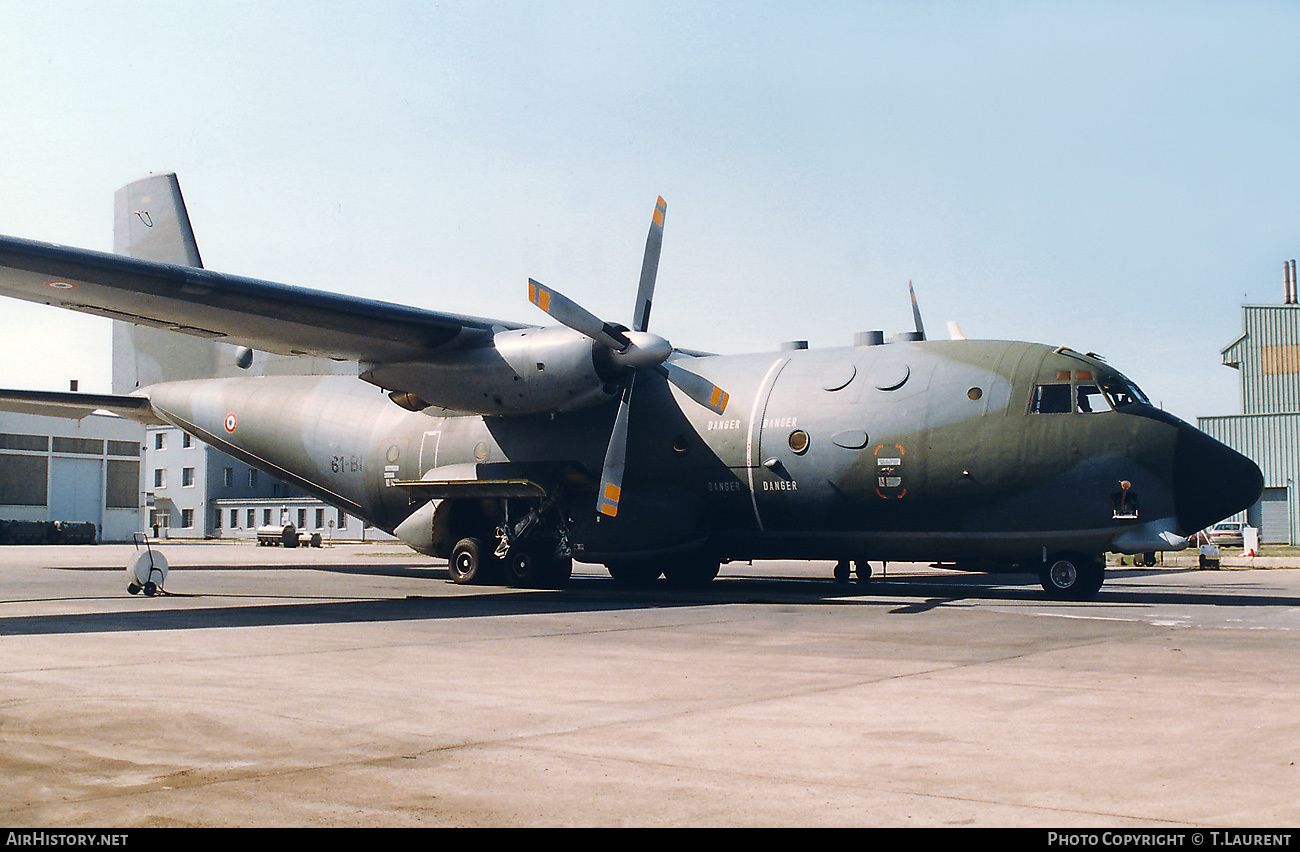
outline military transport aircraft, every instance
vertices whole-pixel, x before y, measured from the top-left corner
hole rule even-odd
[[[554,585],[567,580],[574,560],[602,564],[625,582],[706,583],[729,561],[774,558],[836,561],[836,575],[870,576],[869,561],[926,561],[1037,572],[1050,598],[1087,599],[1103,583],[1105,551],[1133,554],[1186,548],[1188,536],[1253,504],[1261,494],[1262,474],[1251,461],[1153,405],[1134,384],[1098,356],[1026,342],[926,339],[917,309],[915,331],[893,336],[864,331],[851,346],[724,356],[680,349],[648,329],[665,216],[663,199],[655,207],[629,326],[599,318],[548,285],[528,280],[527,298],[557,324],[501,321],[449,314],[217,273],[204,269],[174,174],[140,179],[116,193],[114,254],[0,236],[0,294],[116,319],[115,350],[136,367],[134,380],[111,395],[2,391],[6,408],[80,417],[100,408],[145,422],[169,424],[377,526],[421,553],[447,558],[455,582]]]

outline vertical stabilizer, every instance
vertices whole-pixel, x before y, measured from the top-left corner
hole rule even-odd
[[[258,352],[251,355],[237,346],[159,328],[115,321],[113,328],[113,392],[120,395],[159,382],[255,374],[356,374],[356,363]],[[175,173],[150,175],[127,185],[115,193],[114,218],[114,253],[145,260],[194,267],[204,266]]]
[[[202,262],[175,173],[155,174],[133,182],[116,191],[114,203],[114,253],[141,259],[202,268]],[[210,377],[216,374],[220,344],[162,329],[113,321],[113,393],[121,394],[162,381]]]
[[[175,173],[166,173],[140,179],[118,190],[115,196],[114,223],[114,252],[135,258],[201,268],[203,265]]]

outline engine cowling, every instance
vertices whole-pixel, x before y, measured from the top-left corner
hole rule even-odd
[[[421,402],[451,410],[476,414],[523,414],[570,411],[604,403],[617,395],[621,366],[615,362],[615,354],[584,335],[565,327],[536,327],[495,333],[490,345],[440,354],[437,361],[372,364],[363,365],[360,378],[386,389],[406,395],[402,404],[413,409]]]

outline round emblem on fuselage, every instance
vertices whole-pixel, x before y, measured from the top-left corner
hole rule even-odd
[[[225,428],[228,433],[232,433],[235,431],[237,423],[236,416],[233,412],[227,415],[225,422]]]

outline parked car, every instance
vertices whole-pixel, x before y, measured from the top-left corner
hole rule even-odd
[[[1207,533],[1210,542],[1222,546],[1232,546],[1239,547],[1243,546],[1243,530],[1244,524],[1240,522],[1221,522],[1210,528]]]

